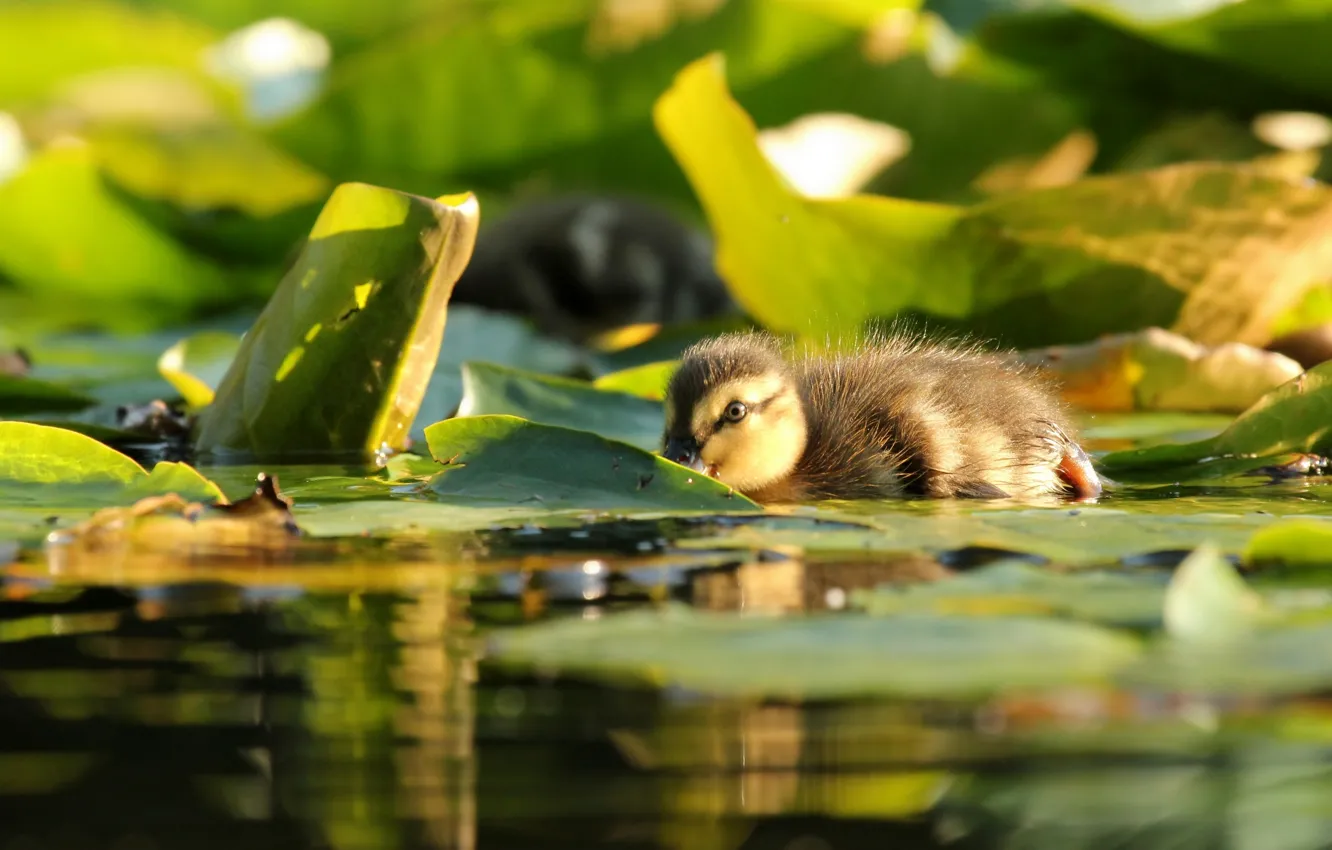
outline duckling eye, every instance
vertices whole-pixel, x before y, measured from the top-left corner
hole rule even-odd
[[[732,401],[726,408],[723,415],[724,419],[733,423],[738,422],[745,418],[748,412],[747,407],[743,402],[737,401]]]

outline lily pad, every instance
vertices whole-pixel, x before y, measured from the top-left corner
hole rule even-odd
[[[660,447],[664,421],[662,404],[623,392],[600,389],[586,382],[535,374],[487,363],[466,363],[462,371],[464,394],[459,411],[460,416],[507,414],[546,424],[592,432],[651,451]]]
[[[1213,458],[1250,457],[1259,459],[1287,453],[1324,452],[1332,449],[1332,363],[1324,363],[1269,392],[1216,437],[1188,443],[1159,445],[1135,450],[1112,453],[1101,458],[1100,464],[1113,475],[1117,469],[1127,471],[1185,465]]]
[[[220,500],[223,494],[216,486],[187,465],[173,462],[161,462],[149,473],[135,461],[90,437],[72,431],[35,423],[4,421],[0,423],[0,495],[6,503],[40,504],[51,508],[115,504],[148,495],[175,492],[189,499]]]
[[[754,123],[727,92],[721,57],[710,56],[687,67],[656,104],[656,126],[692,183],[718,238],[718,267],[740,305],[768,328],[816,337],[852,334],[865,321],[909,311],[1018,346],[1085,341],[1099,334],[1162,325],[1203,343],[1265,341],[1275,321],[1317,283],[1332,254],[1332,244],[1322,237],[1322,222],[1332,208],[1332,188],[1241,164],[1193,163],[1136,173],[1088,178],[1063,187],[1019,191],[967,208],[864,195],[828,201],[803,198],[783,184],[757,148]]]
[[[1166,633],[1174,639],[1195,643],[1225,643],[1247,636],[1264,612],[1259,596],[1249,589],[1235,570],[1214,547],[1208,545],[1196,549],[1179,565],[1166,592],[1164,604],[1164,622]]]
[[[561,509],[607,510],[619,509],[705,511],[753,511],[759,506],[715,480],[629,445],[588,432],[527,421],[514,416],[488,415],[452,419],[429,426],[425,432],[432,456],[451,467],[437,474],[428,487],[431,492],[450,501]]]
[[[85,409],[97,403],[95,399],[55,383],[24,377],[17,377],[0,373],[0,416],[18,416],[35,413],[73,412]]]
[[[1314,567],[1325,568],[1332,567],[1332,522],[1314,518],[1307,518],[1275,523],[1260,530],[1253,535],[1243,553],[1243,559],[1246,564],[1257,565],[1279,564],[1284,566],[1305,568]]]
[[[1166,584],[1155,576],[1102,572],[1061,573],[1018,562],[1003,562],[945,581],[901,587],[884,587],[853,596],[855,603],[873,614],[918,613],[1022,616],[1056,615],[1113,626],[1143,629],[1161,627]]]
[[[673,606],[663,611],[643,611],[604,617],[596,621],[562,620],[493,635],[493,656],[500,661],[539,669],[621,679],[630,678],[717,694],[820,699],[891,695],[926,697],[978,697],[1000,691],[1061,687],[1102,682],[1139,657],[1139,643],[1123,633],[1091,625],[1037,618],[979,618],[924,615],[880,616],[848,614],[787,619],[698,612]]]
[[[362,184],[340,185],[322,211],[299,258],[244,339],[211,404],[200,416],[196,447],[202,453],[246,453],[261,457],[330,453],[370,453],[404,444],[434,368],[444,330],[448,299],[474,245],[478,219],[477,201],[470,195],[429,199]]]
[[[667,360],[654,362],[609,373],[596,378],[592,385],[599,390],[620,392],[658,401],[663,400],[670,377],[679,366],[678,360]]]
[[[216,389],[233,361],[241,343],[241,336],[221,331],[199,332],[174,344],[164,352],[158,362],[158,368],[164,378],[181,393],[187,404],[194,408],[202,408],[212,402]]]

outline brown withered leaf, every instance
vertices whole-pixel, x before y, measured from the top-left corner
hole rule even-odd
[[[27,374],[31,366],[31,361],[26,352],[20,348],[9,350],[0,350],[0,375],[6,375],[14,377],[21,377]]]
[[[97,562],[98,567],[115,573],[125,560],[165,556],[177,560],[241,558],[256,562],[285,553],[300,539],[300,531],[290,512],[291,501],[279,493],[276,479],[261,473],[251,496],[234,503],[217,502],[211,505],[188,501],[175,493],[145,498],[128,507],[103,509],[78,526],[50,533],[46,543],[48,565],[53,571],[83,570],[85,559]]]
[[[1067,402],[1088,411],[1115,411],[1243,412],[1263,395],[1303,372],[1300,364],[1282,354],[1232,342],[1209,348],[1158,327],[1133,333],[1110,336],[1083,345],[1050,347],[1021,353],[1021,360],[1041,366],[1057,380]]]

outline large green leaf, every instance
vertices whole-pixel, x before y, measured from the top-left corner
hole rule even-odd
[[[1264,458],[1291,452],[1326,452],[1332,450],[1332,363],[1324,363],[1267,394],[1215,437],[1182,444],[1168,444],[1108,454],[1099,462],[1113,474],[1115,470],[1132,471],[1186,465],[1209,459],[1232,458]]]
[[[820,337],[853,332],[863,321],[910,310],[1019,345],[1081,341],[1101,333],[1161,324],[1204,342],[1265,340],[1271,326],[1332,264],[1332,247],[1324,223],[1332,213],[1332,189],[1296,181],[1251,165],[1193,164],[1134,174],[1084,180],[1066,187],[1016,192],[967,209],[865,195],[831,201],[804,199],[785,186],[757,149],[752,122],[727,92],[720,58],[714,55],[688,66],[656,105],[657,126],[697,192],[718,237],[718,266],[741,306],[770,328]]]
[[[589,22],[598,5],[586,0],[550,0],[546,2],[499,5],[475,14],[450,16],[419,28],[410,38],[388,40],[335,67],[318,102],[278,126],[276,136],[302,159],[339,178],[367,179],[394,185],[435,185],[441,178],[475,185],[501,168],[514,175],[524,163],[647,124],[652,103],[678,66],[704,50],[727,44],[733,51],[733,70],[738,85],[756,84],[808,57],[853,39],[855,30],[799,3],[788,0],[735,0],[702,20],[679,23],[667,37],[628,50],[588,50],[594,35]],[[657,168],[618,155],[627,176],[635,169],[660,175],[669,165],[659,151],[647,150]]]
[[[856,614],[799,618],[749,617],[672,608],[604,617],[595,621],[563,620],[496,634],[492,642],[497,659],[539,669],[643,680],[713,693],[812,698],[851,698],[873,695],[976,696],[1013,689],[1026,690],[1100,682],[1136,659],[1138,643],[1121,633],[1090,625],[1036,618],[977,618],[924,615],[874,616]]]
[[[37,99],[74,76],[102,69],[130,65],[142,67],[163,66],[195,71],[202,78],[199,62],[201,52],[218,36],[213,30],[180,17],[175,11],[151,12],[135,9],[132,5],[82,0],[58,0],[54,2],[25,2],[0,4],[0,105]]]
[[[597,388],[585,382],[536,374],[487,363],[466,363],[462,371],[464,394],[459,411],[460,416],[506,414],[545,424],[588,431],[650,451],[660,447],[664,424],[663,408],[660,403],[622,392]]]
[[[0,373],[0,417],[50,412],[69,412],[82,410],[96,403],[95,399],[55,383],[23,377],[17,377]]]
[[[1175,49],[1215,59],[1286,84],[1292,88],[1327,99],[1332,97],[1332,70],[1321,58],[1323,47],[1332,36],[1332,9],[1325,0],[1158,0],[1129,2],[1122,0],[1072,0],[1070,4],[1095,14],[1142,37]]]
[[[416,415],[439,352],[452,287],[471,255],[478,222],[478,206],[471,195],[429,199],[362,184],[343,184],[329,198],[299,258],[244,339],[211,404],[200,417],[196,446],[200,452],[239,452],[271,457],[326,453],[373,453],[385,446],[401,447]]]
[[[65,309],[63,301],[77,301],[84,309],[83,316],[103,324],[145,325],[145,316],[156,310],[180,317],[190,305],[205,304],[227,298],[228,280],[218,268],[192,254],[139,216],[105,186],[89,148],[73,143],[50,148],[33,158],[17,176],[0,186],[0,272],[25,290],[28,297]]]
[[[757,509],[756,504],[712,479],[637,448],[584,431],[530,422],[513,416],[493,415],[451,419],[427,427],[426,436],[432,456],[450,466],[431,481],[429,490],[451,501],[529,506],[542,510],[578,509],[589,510],[617,509],[711,511],[741,511]]]

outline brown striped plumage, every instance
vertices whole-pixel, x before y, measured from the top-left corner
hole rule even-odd
[[[910,496],[994,498],[1069,493],[1079,497],[1097,496],[1101,488],[1055,394],[1019,364],[975,347],[941,345],[899,335],[874,338],[849,354],[787,358],[773,336],[757,333],[727,335],[702,342],[688,349],[668,388],[665,455],[709,474],[762,502],[831,498],[849,499]]]

